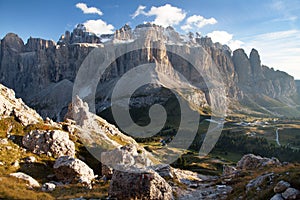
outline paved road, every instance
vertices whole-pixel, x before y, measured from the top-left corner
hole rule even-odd
[[[279,146],[281,146],[280,142],[279,141],[279,133],[278,132],[279,128],[277,128],[276,131],[276,141]]]

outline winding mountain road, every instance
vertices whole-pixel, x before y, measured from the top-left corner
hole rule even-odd
[[[282,146],[281,145],[279,141],[279,135],[278,130],[280,130],[280,128],[277,128],[276,131],[276,144],[277,142],[278,146]]]

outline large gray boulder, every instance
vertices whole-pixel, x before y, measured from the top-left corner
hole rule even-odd
[[[160,176],[156,172],[152,171],[131,172],[121,171],[115,171],[113,175],[112,179],[110,183],[109,194],[110,197],[118,199],[127,200],[137,199],[142,200],[168,200],[173,199],[172,191],[172,187]]]
[[[22,140],[24,147],[36,154],[47,154],[48,156],[52,156],[56,158],[64,155],[73,156],[75,155],[75,145],[69,138],[69,137],[68,133],[63,131],[57,130],[45,131],[47,130],[33,130],[25,135]]]
[[[86,164],[80,160],[69,156],[63,156],[58,158],[55,162],[54,166],[53,166],[56,178],[61,181],[65,183],[82,183],[88,186],[90,186],[92,181],[95,177],[93,170]]]
[[[293,200],[300,199],[300,191],[294,188],[289,188],[287,189],[286,190],[286,191],[282,193],[282,197],[285,199],[289,200]]]
[[[281,193],[285,191],[286,189],[290,187],[290,183],[289,183],[285,181],[281,180],[281,181],[277,183],[273,190],[274,190],[275,193]]]

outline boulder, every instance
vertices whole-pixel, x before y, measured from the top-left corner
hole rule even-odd
[[[290,187],[290,184],[288,182],[281,180],[282,181],[278,182],[274,188],[274,192],[277,193],[281,193],[285,191],[286,189]]]
[[[276,194],[269,200],[285,200],[283,199],[281,194]]]
[[[160,176],[166,179],[170,179],[177,178],[175,173],[173,169],[170,165],[166,164],[158,164],[160,165],[153,166],[152,169],[157,172]]]
[[[266,182],[271,182],[274,176],[274,173],[269,173],[267,174],[266,174],[259,176],[254,179],[251,180],[246,186],[246,192],[247,192],[253,189],[259,190],[260,186],[265,182],[268,181]]]
[[[133,169],[137,168],[141,168],[141,169],[152,165],[153,164],[146,154],[145,151],[139,150],[138,150],[136,145],[130,144],[131,145],[126,145],[107,152],[102,152],[101,157],[101,162],[108,166],[113,168],[116,169],[122,170],[122,168],[128,168],[128,166],[134,166]]]
[[[237,167],[227,165],[223,165],[223,169],[222,176],[229,177],[227,176],[231,177],[229,176],[233,176],[239,171],[235,168]]]
[[[25,158],[24,157],[24,162],[27,163],[35,163],[36,162],[36,158],[33,156],[29,156]]]
[[[56,158],[64,155],[73,156],[75,155],[75,145],[69,138],[69,137],[68,133],[63,131],[57,130],[53,130],[49,131],[45,130],[33,130],[25,135],[22,140],[24,147],[36,154],[46,154],[50,156],[52,156]]]
[[[8,139],[6,138],[2,138],[4,139],[0,138],[0,145],[7,145],[8,143]]]
[[[40,185],[35,179],[28,175],[24,173],[20,172],[15,172],[17,173],[11,173],[10,176],[16,177],[16,178],[24,180],[27,182],[28,182],[28,186],[31,187],[40,187]]]
[[[56,186],[54,183],[46,183],[42,185],[42,191],[46,192],[50,192],[55,190]]]
[[[267,158],[259,156],[258,156],[251,154],[247,154],[243,156],[240,161],[238,161],[237,165],[237,169],[246,170],[253,170],[261,167],[268,166],[274,166],[281,165],[280,161],[276,158]]]
[[[285,190],[286,191],[282,193],[282,197],[285,199],[289,200],[293,200],[300,199],[300,191],[294,188],[289,188]]]
[[[63,156],[58,158],[55,162],[54,166],[54,171],[57,179],[62,181],[65,183],[77,183],[79,182],[85,184],[89,186],[91,185],[91,181],[95,178],[93,170],[86,164],[80,160],[69,156]]]
[[[160,176],[156,172],[152,171],[129,172],[123,171],[119,171],[115,170],[110,185],[109,192],[109,196],[113,198],[125,200],[137,199],[144,200],[168,200],[173,199],[172,191],[172,187]]]

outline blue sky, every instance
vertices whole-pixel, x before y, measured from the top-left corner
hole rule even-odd
[[[127,23],[132,27],[145,22],[155,22],[163,26],[172,25],[179,32],[183,34],[189,31],[195,32],[199,32],[203,35],[208,35],[215,41],[227,44],[233,49],[241,47],[245,49],[248,54],[251,48],[256,48],[260,53],[263,64],[285,71],[294,76],[295,78],[300,79],[300,0],[253,0],[249,1],[229,0],[224,1],[220,0],[163,0],[159,1],[147,0],[57,0],[48,1],[34,0],[29,1],[19,0],[0,0],[0,37],[2,38],[9,32],[17,33],[25,42],[30,36],[56,40],[67,30],[72,30],[79,23],[85,23],[93,31],[97,33],[107,33],[112,32]]]

